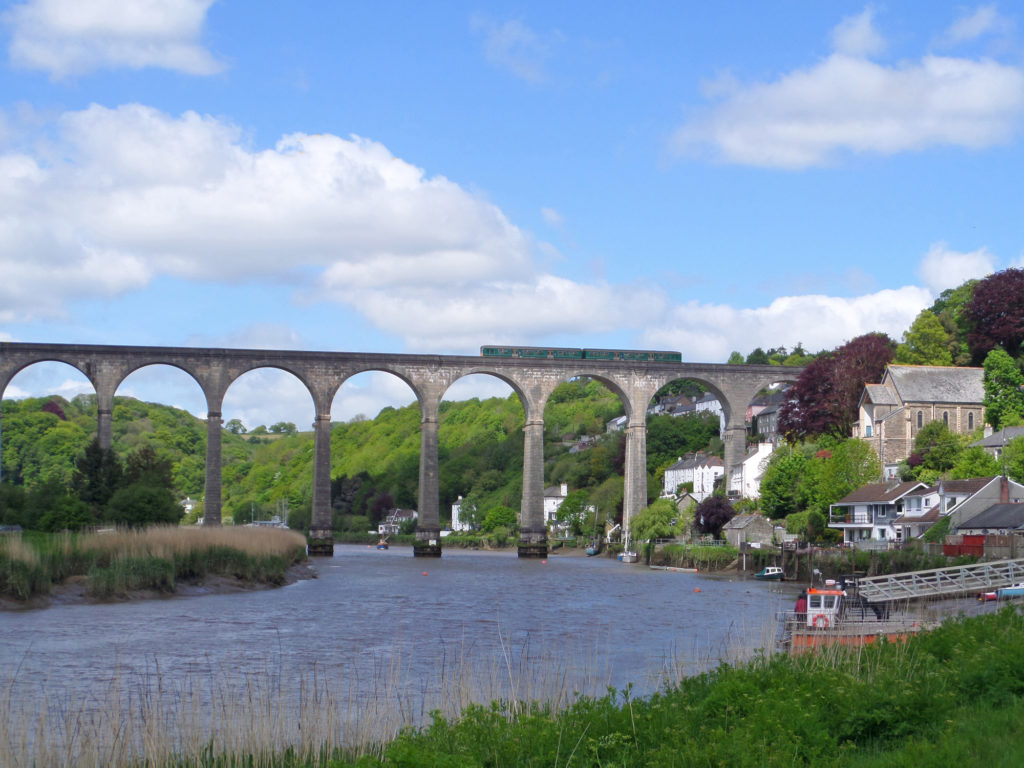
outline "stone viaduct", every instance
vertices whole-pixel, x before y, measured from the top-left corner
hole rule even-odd
[[[624,513],[624,529],[630,517],[646,505],[646,412],[653,395],[664,385],[679,378],[698,381],[719,398],[726,416],[724,439],[726,479],[745,456],[745,409],[760,389],[775,382],[795,380],[803,369],[777,366],[503,358],[427,355],[22,343],[0,342],[0,398],[12,378],[25,367],[40,362],[63,362],[81,371],[95,387],[98,403],[98,434],[101,447],[111,448],[113,400],[118,386],[130,373],[149,365],[169,365],[185,371],[199,384],[207,403],[207,444],[204,512],[206,525],[221,524],[221,465],[222,403],[229,386],[246,372],[263,367],[288,371],[303,383],[313,399],[315,445],[310,554],[333,553],[330,496],[330,410],[335,395],[347,378],[366,371],[389,372],[408,384],[420,404],[422,423],[415,555],[440,556],[438,460],[438,414],[443,395],[456,380],[472,374],[491,374],[508,384],[518,394],[525,411],[524,471],[519,554],[525,557],[546,556],[547,543],[543,509],[543,443],[545,402],[558,384],[576,377],[590,377],[600,381],[620,397],[627,415]]]

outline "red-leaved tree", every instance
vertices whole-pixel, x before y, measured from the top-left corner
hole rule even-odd
[[[1000,346],[1014,359],[1019,358],[1024,340],[1024,269],[1010,268],[988,276],[975,285],[972,297],[964,309],[971,330],[968,334],[968,343],[975,365],[981,365],[989,351]]]
[[[865,384],[880,382],[886,366],[895,356],[896,343],[884,333],[869,333],[856,338],[831,353],[821,356],[809,365],[797,381],[787,392],[788,398],[780,410],[779,429],[791,441],[822,435],[829,435],[842,439],[850,436],[853,424],[857,418],[857,405]]]

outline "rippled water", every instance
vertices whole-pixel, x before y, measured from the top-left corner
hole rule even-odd
[[[333,558],[315,561],[320,577],[275,590],[97,605],[76,605],[0,614],[0,667],[6,680],[15,679],[14,699],[39,701],[43,706],[87,699],[116,680],[154,680],[161,691],[182,691],[193,680],[207,681],[207,691],[233,689],[241,697],[254,678],[269,686],[302,678],[343,678],[347,696],[362,700],[401,699],[405,719],[417,720],[441,698],[457,695],[446,688],[454,677],[477,698],[495,696],[495,685],[512,681],[518,696],[549,695],[545,688],[597,694],[631,684],[635,693],[652,693],[669,677],[701,671],[723,656],[732,659],[773,642],[775,613],[791,606],[794,587],[723,576],[657,571],[608,559],[553,555],[546,562],[518,559],[514,553],[488,553],[448,550],[440,560],[412,558],[410,549],[395,547],[387,551],[339,545]]]

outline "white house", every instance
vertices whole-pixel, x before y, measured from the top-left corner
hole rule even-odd
[[[724,433],[725,423],[724,411],[720,402],[716,396],[709,392],[707,392],[694,402],[694,408],[697,413],[705,412],[709,412],[718,416],[720,424],[720,436]]]
[[[711,495],[714,489],[716,479],[724,477],[724,462],[718,457],[697,453],[681,459],[666,469],[664,477],[663,492],[665,496],[674,496],[679,485],[683,483],[693,483],[692,497],[699,503]]]
[[[743,498],[758,498],[760,494],[760,484],[774,448],[773,443],[760,443],[751,447],[743,461],[733,469],[729,485],[729,494]]]
[[[469,522],[462,519],[462,505],[463,497],[459,495],[457,501],[451,505],[451,527],[454,532],[464,532],[472,530]]]
[[[416,511],[412,510],[404,510],[395,508],[388,513],[383,521],[378,524],[378,533],[381,535],[395,535],[399,533],[402,524],[407,521],[417,519],[418,515]]]
[[[558,509],[568,495],[568,488],[566,483],[562,483],[558,486],[553,486],[545,489],[543,501],[544,516],[545,524],[550,525],[555,518]]]

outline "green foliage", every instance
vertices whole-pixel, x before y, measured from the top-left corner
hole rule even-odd
[[[719,437],[719,418],[709,411],[690,415],[678,417],[659,415],[647,417],[647,466],[649,475],[672,464],[685,454],[705,450],[713,438]]]
[[[942,516],[932,526],[928,528],[922,536],[922,540],[929,543],[940,543],[944,542],[950,528],[951,520],[950,516]]]
[[[962,438],[951,431],[943,421],[935,420],[925,425],[918,433],[914,442],[914,453],[922,458],[921,469],[932,470],[941,473],[951,470],[959,458],[964,446]]]
[[[483,519],[482,528],[485,532],[493,532],[499,527],[504,528],[508,531],[513,531],[518,530],[518,513],[512,508],[505,506],[497,506],[488,510]]]
[[[881,474],[881,466],[877,456],[867,443],[851,438],[842,441],[824,440],[818,444],[810,443],[799,446],[780,448],[772,454],[762,480],[760,506],[768,518],[778,520],[802,511],[815,510],[826,515],[830,505],[866,483],[877,482]]]
[[[578,766],[760,766],[767,768],[801,765],[860,768],[888,765],[1017,765],[1024,757],[1024,739],[1018,724],[1024,715],[1024,654],[1021,650],[1024,622],[1018,612],[1008,611],[950,623],[901,644],[882,643],[844,654],[760,657],[744,665],[725,665],[667,688],[645,700],[632,697],[628,689],[599,699],[584,699],[557,713],[541,704],[502,702],[467,708],[456,722],[435,713],[431,724],[405,731],[379,755],[360,758],[359,766]]]
[[[1012,424],[1019,424],[1024,417],[1024,376],[1011,357],[1004,349],[996,347],[985,356],[983,378],[985,394],[984,401],[986,421],[996,430]]]
[[[949,474],[950,478],[955,480],[997,476],[1002,472],[999,462],[987,451],[979,446],[973,446],[962,450],[956,460]]]
[[[900,364],[949,366],[953,363],[950,347],[950,335],[934,313],[927,309],[919,314],[903,337],[903,341],[897,348],[895,361]]]
[[[631,517],[629,524],[630,535],[633,540],[641,542],[662,538],[670,538],[676,535],[678,529],[674,524],[680,516],[679,509],[675,502],[669,499],[659,499],[654,502]]]
[[[1001,456],[1003,465],[1008,476],[1016,482],[1024,483],[1024,437],[1018,437],[1006,444]]]
[[[974,288],[978,281],[972,279],[965,282],[958,287],[944,290],[929,309],[941,323],[949,338],[949,347],[953,364],[960,366],[971,364],[971,354],[968,343],[968,335],[972,325],[964,307],[972,300]]]
[[[567,524],[569,533],[575,536],[583,534],[589,526],[588,522],[592,523],[588,500],[588,493],[584,490],[576,490],[569,493],[559,506],[555,514],[556,519],[561,523]]]
[[[136,483],[117,489],[105,507],[104,516],[105,521],[117,525],[136,527],[153,524],[174,524],[180,521],[183,511],[171,492],[166,488],[142,483]]]

